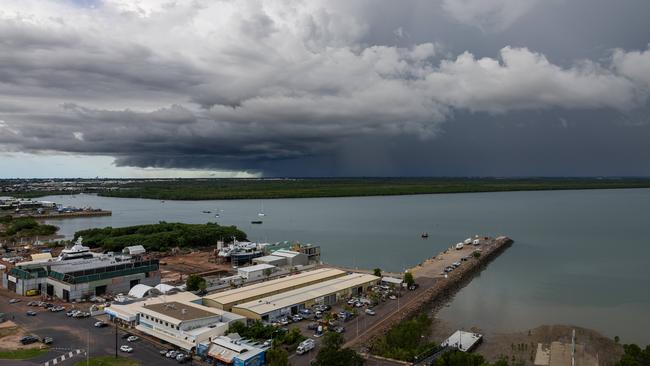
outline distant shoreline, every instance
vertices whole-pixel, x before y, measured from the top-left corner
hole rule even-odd
[[[413,195],[434,194],[503,192],[528,191],[649,188],[650,178],[532,178],[510,179],[488,178],[293,178],[284,180],[280,179],[188,179],[166,180],[140,180],[108,187],[102,190],[86,190],[75,192],[46,191],[22,192],[15,195],[23,197],[36,197],[61,194],[97,193],[101,197],[138,198],[168,200],[224,200],[257,199],[320,198]]]

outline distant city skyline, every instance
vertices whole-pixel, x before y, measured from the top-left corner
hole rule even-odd
[[[650,176],[650,21],[650,3],[631,0],[507,0],[305,1],[278,1],[38,0],[5,0],[0,11],[0,178],[61,177],[128,177],[401,176]]]

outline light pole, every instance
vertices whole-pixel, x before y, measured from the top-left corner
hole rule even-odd
[[[115,357],[117,360],[118,356],[118,324],[117,319],[116,317],[114,321],[115,323]]]

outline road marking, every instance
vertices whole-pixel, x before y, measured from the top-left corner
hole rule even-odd
[[[66,354],[64,354],[44,363],[44,366],[56,365],[57,364],[82,353],[83,352],[80,348],[75,350],[71,351]]]

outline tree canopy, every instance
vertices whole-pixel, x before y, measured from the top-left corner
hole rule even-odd
[[[644,350],[636,344],[627,344],[623,346],[624,348],[624,354],[616,365],[617,366],[650,366],[650,345],[646,346]]]
[[[312,361],[312,366],[359,366],[363,365],[365,361],[363,357],[353,350],[349,348],[341,348],[344,342],[343,335],[335,332],[327,332],[324,337],[322,345],[314,361]]]
[[[163,221],[157,224],[141,225],[116,228],[110,227],[82,230],[75,233],[74,240],[81,236],[84,238],[84,243],[92,247],[101,247],[107,250],[120,250],[126,246],[143,245],[147,250],[164,251],[176,247],[186,248],[201,247],[213,245],[219,240],[230,241],[233,237],[239,240],[246,240],[246,234],[234,226],[221,226],[215,223],[199,224],[169,223]]]
[[[186,281],[187,290],[189,291],[193,291],[204,290],[206,287],[206,280],[202,277],[197,275],[191,274],[193,275],[189,275]]]

